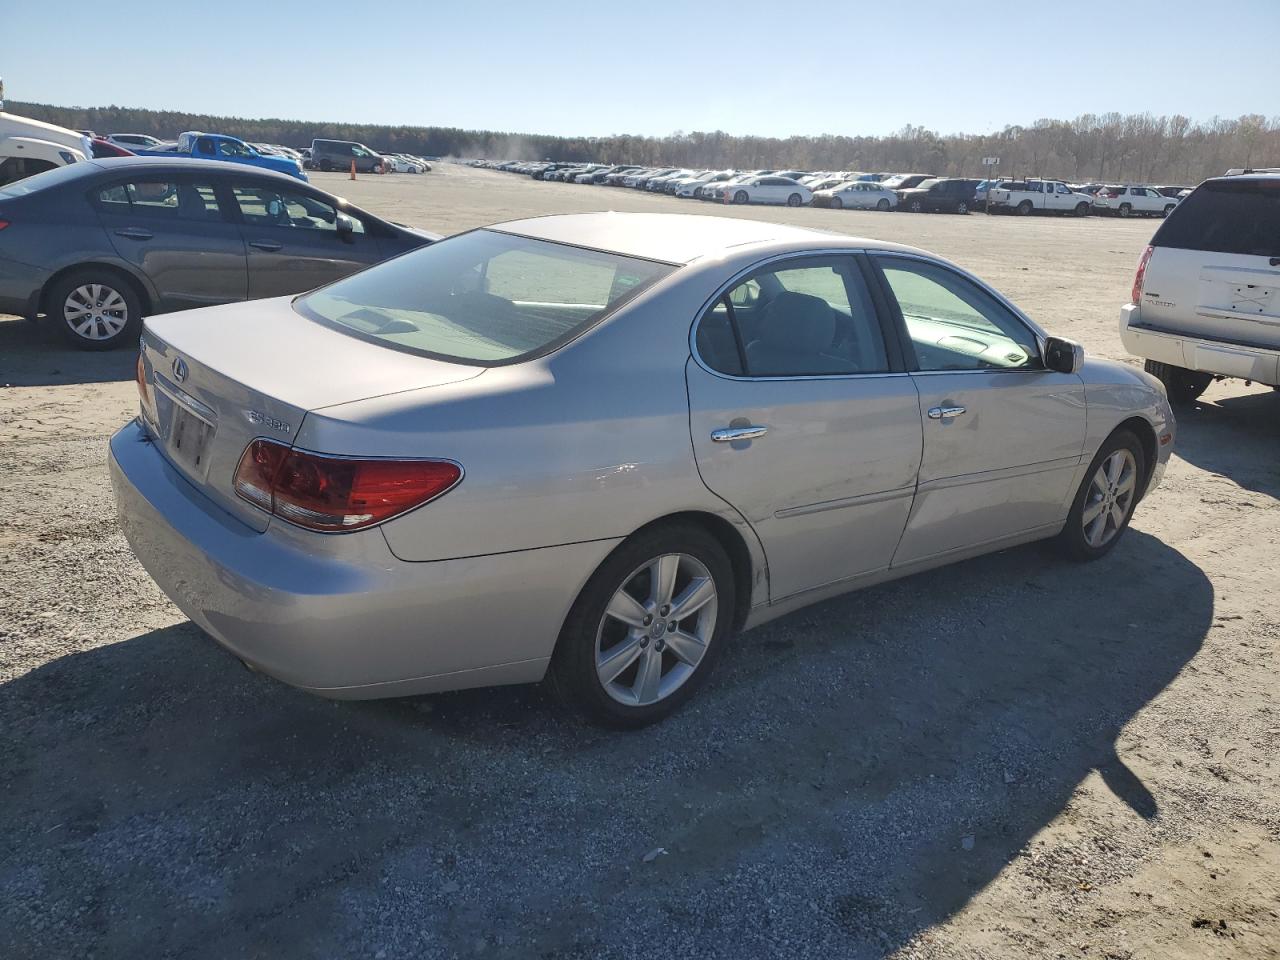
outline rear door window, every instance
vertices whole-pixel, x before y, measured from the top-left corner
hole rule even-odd
[[[158,220],[221,220],[221,214],[214,187],[210,181],[188,181],[183,179],[157,178],[112,183],[97,189],[93,196],[94,205],[103,213]]]
[[[1153,246],[1267,257],[1280,257],[1280,180],[1266,181],[1240,179],[1207,181],[1179,203],[1157,231],[1152,241]]]

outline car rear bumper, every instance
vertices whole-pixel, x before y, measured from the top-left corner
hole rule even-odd
[[[379,528],[341,535],[313,534],[276,521],[261,535],[222,510],[172,468],[135,422],[119,431],[110,443],[110,470],[121,527],[140,563],[185,615],[246,663],[291,685],[337,699],[364,699],[538,680],[543,676],[565,616],[585,581],[619,541],[610,540],[435,562],[411,563],[395,558]]]
[[[1212,374],[1255,381],[1269,385],[1280,385],[1280,350],[1199,338],[1189,335],[1142,326],[1140,305],[1128,304],[1121,308],[1120,331],[1122,343],[1131,354],[1155,361]]]

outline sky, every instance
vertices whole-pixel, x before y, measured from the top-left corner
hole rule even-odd
[[[989,133],[1009,125],[1109,111],[1186,115],[1195,121],[1253,113],[1280,116],[1280,0],[1239,0],[1217,7],[1193,0],[994,4],[944,2],[793,4],[771,2],[588,0],[572,3],[496,0],[411,0],[394,4],[328,0],[167,0],[61,0],[49,4],[0,0],[0,69],[9,99],[81,106],[116,105],[244,117],[446,126],[563,135],[660,134],[717,129],[741,135],[887,134],[908,123],[941,132]]]

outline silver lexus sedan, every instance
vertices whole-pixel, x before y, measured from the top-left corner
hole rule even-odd
[[[1048,335],[1006,299],[967,272],[917,249],[763,222],[683,215],[600,213],[522,220],[460,234],[303,295],[158,316],[146,321],[138,367],[141,414],[111,440],[112,477],[123,529],[145,568],[189,617],[248,665],[329,698],[372,698],[555,678],[557,687],[597,720],[632,727],[666,716],[696,691],[735,632],[836,594],[1028,541],[1056,536],[1070,557],[1096,560],[1117,545],[1139,500],[1162,478],[1176,425],[1159,383],[1133,367],[1085,357],[1079,345]]]

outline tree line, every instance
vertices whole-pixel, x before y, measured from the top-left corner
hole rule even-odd
[[[305,147],[315,138],[355,140],[378,150],[442,157],[617,162],[704,168],[786,168],[916,172],[955,176],[981,176],[992,170],[982,165],[982,157],[1000,157],[997,173],[1003,176],[1046,176],[1078,181],[1128,181],[1192,184],[1233,167],[1280,166],[1280,118],[1253,114],[1194,123],[1188,117],[1109,113],[1081,115],[1073,120],[1040,119],[1029,126],[1010,125],[993,134],[943,134],[910,124],[887,136],[820,135],[779,138],[712,132],[678,132],[660,137],[619,134],[605,137],[564,137],[454,128],[224,117],[113,106],[82,108],[10,101],[9,111],[75,129],[90,129],[102,134],[130,131],[172,140],[185,129],[224,133],[250,141]]]

